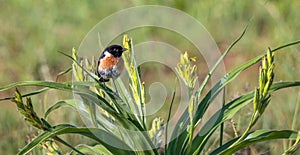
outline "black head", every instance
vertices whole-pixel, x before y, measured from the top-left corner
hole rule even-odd
[[[104,53],[106,51],[113,55],[113,56],[117,57],[121,57],[124,50],[125,52],[127,49],[119,45],[112,45],[110,46],[106,48],[105,47]]]

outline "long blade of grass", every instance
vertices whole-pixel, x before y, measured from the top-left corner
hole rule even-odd
[[[62,90],[69,90],[71,89],[70,86],[72,84],[71,82],[61,83],[52,82],[42,81],[21,81],[23,82],[18,82],[12,83],[8,85],[1,87],[0,86],[0,91],[4,91],[9,89],[21,86],[42,86],[50,88],[54,88],[54,89],[56,88]]]
[[[53,139],[54,139],[68,147],[76,152],[81,155],[84,155],[84,153],[83,153],[79,150],[73,147],[73,146],[66,142],[62,139],[56,136],[54,136]]]
[[[299,112],[298,113],[300,106],[300,92],[299,90],[298,95],[296,101],[294,110],[294,114],[291,127],[292,130],[296,129],[297,124],[296,126],[296,124]],[[292,144],[292,141],[289,141],[289,146],[293,145]]]
[[[23,95],[21,96],[22,98],[25,97],[36,95],[44,92],[49,90],[49,88],[44,88],[34,91],[31,92]],[[0,101],[10,100],[14,98],[12,97],[8,97],[0,99]]]
[[[119,96],[120,94],[122,99],[130,109],[134,115],[135,114],[138,113],[138,108],[131,96],[127,89],[122,80],[118,79],[117,80],[116,79],[117,83],[120,92]],[[139,120],[138,116],[136,116],[136,120]]]
[[[57,74],[55,82],[56,81],[58,81],[59,77],[71,71],[72,69],[72,67],[70,67],[65,70]]]
[[[222,146],[223,144],[223,137],[224,127],[224,123],[222,123],[220,127],[220,142],[219,146]],[[224,108],[225,104],[226,100],[225,102],[226,94],[226,88],[225,86],[223,90],[222,103],[222,108]]]
[[[221,124],[223,122],[227,120],[232,118],[236,112],[237,112],[242,108],[248,104],[253,98],[254,94],[253,90],[252,92],[248,93],[237,98],[231,101],[225,105],[222,109],[218,110],[215,114],[211,116],[207,122],[203,125],[197,135],[194,139],[192,145],[193,143],[193,149],[196,153],[196,154],[201,152],[201,151],[207,143],[206,143],[211,136],[214,132]],[[296,81],[298,82],[284,82],[274,83],[270,88],[269,92],[271,93],[278,90],[285,88],[300,86],[300,81]]]
[[[82,66],[81,65],[80,63],[76,61],[73,57],[60,51],[57,51],[60,53],[69,58],[74,62],[76,63],[78,67],[79,67],[85,72],[93,79],[96,81],[99,81],[100,78],[98,76],[91,72],[87,70]]]
[[[114,155],[102,145],[89,146],[84,144],[79,144],[81,145],[76,146],[76,150],[77,149],[82,152],[89,155],[97,154],[110,155]],[[78,155],[74,152],[70,152],[72,153],[69,155]]]
[[[176,94],[176,89],[178,80],[177,78],[174,86],[174,89],[172,97],[170,104],[169,111],[168,110],[168,114],[165,130],[165,150],[164,148],[165,152],[163,153],[167,154],[168,142],[168,127],[172,111],[172,109],[174,101]]]
[[[99,99],[102,102],[100,103],[98,103],[102,108],[106,108],[104,109],[113,112],[111,113],[116,113],[111,105],[103,98],[97,94],[92,91],[88,89],[81,88],[80,86],[85,84],[89,84],[90,83],[80,82],[68,82],[60,83],[56,82],[40,81],[24,81],[22,82],[18,82],[10,84],[0,88],[0,91],[2,91],[16,87],[25,86],[39,86],[56,89],[60,90],[73,92],[76,93],[85,95]]]
[[[70,100],[66,100],[60,101],[56,103],[49,108],[47,110],[44,114],[44,118],[46,119],[51,112],[63,106],[70,106],[76,108],[76,104],[77,105],[75,100],[71,99]]]
[[[210,153],[212,155],[220,154],[221,155],[233,154],[235,152],[252,144],[254,144],[258,142],[280,139],[296,139],[297,135],[298,132],[291,130],[278,130],[280,131],[274,130],[257,130],[253,132],[248,134],[246,138],[238,144],[233,147],[229,148],[230,145],[235,142],[238,138],[236,138],[228,142],[222,146]]]
[[[296,139],[295,141],[294,139],[294,144],[289,146],[289,147],[283,154],[283,155],[287,155],[294,154],[300,147],[300,131],[298,131],[298,135]]]
[[[119,155],[125,154],[123,155],[131,154],[135,154],[129,146],[122,141],[115,137],[114,135],[110,134],[103,130],[95,128],[77,128],[73,126],[69,125],[59,125],[55,127],[50,131],[46,131],[40,135],[31,142],[24,147],[18,154],[24,154],[28,153],[42,142],[50,138],[52,138],[59,135],[66,134],[79,134],[86,137],[90,138],[98,142],[104,146],[111,152],[114,154],[121,154]],[[109,140],[111,144],[112,143],[116,145],[120,146],[124,149],[116,148],[106,143],[103,139]],[[97,135],[94,134],[97,133]]]
[[[231,44],[221,56],[210,71],[209,72],[202,83],[199,89],[198,88],[198,93],[200,97],[202,93],[208,82],[211,77],[211,76],[215,71],[219,65],[227,55],[232,48],[240,41],[246,32],[248,25],[244,28],[244,29],[241,35]]]

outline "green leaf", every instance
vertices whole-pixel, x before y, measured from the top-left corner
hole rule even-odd
[[[71,71],[72,69],[72,67],[70,67],[65,70],[57,74],[55,82],[56,81],[58,81],[58,78],[63,75]]]
[[[117,80],[116,78],[116,83],[118,87],[120,92],[119,95],[122,95],[119,97],[121,97],[123,102],[125,102],[126,106],[129,107],[130,110],[132,114],[134,114],[138,113],[138,108],[135,103],[132,97],[125,86],[123,82],[119,77]],[[135,115],[136,117],[135,119],[140,121],[139,117]]]
[[[25,97],[36,95],[44,92],[50,89],[48,88],[44,88],[34,91],[31,92],[21,96],[22,98]],[[9,100],[13,99],[13,97],[8,97],[0,99],[0,101]]]
[[[300,131],[298,131],[298,135],[293,145],[290,146],[283,154],[283,155],[287,155],[295,153],[297,150],[298,148],[299,150],[300,142]]]
[[[56,103],[49,108],[47,110],[44,115],[45,120],[51,112],[63,106],[70,106],[74,108],[76,108],[77,102],[73,99],[69,99],[71,100],[66,100],[60,101]]]
[[[165,152],[163,153],[167,154],[168,148],[167,150],[168,146],[168,128],[171,115],[173,105],[176,94],[176,89],[178,81],[178,79],[175,79],[174,89],[172,97],[170,104],[169,111],[168,110],[168,115],[166,123],[165,132]]]
[[[78,67],[79,67],[85,72],[93,79],[96,81],[99,81],[99,77],[93,73],[87,70],[77,61],[71,56],[62,52],[58,51],[60,53],[69,58],[74,62],[76,63]]]
[[[24,154],[28,153],[42,142],[48,139],[48,138],[52,138],[59,135],[66,134],[79,134],[83,136],[88,137],[100,143],[112,153],[115,154],[125,155],[130,154],[135,154],[130,147],[121,140],[117,138],[113,135],[103,130],[95,128],[77,128],[73,126],[64,124],[65,125],[59,125],[55,127],[50,131],[46,131],[41,134],[36,138],[24,147],[18,154]],[[108,144],[104,141],[103,142],[104,139],[109,140],[109,142],[114,144],[116,146],[120,146],[124,149],[114,147]],[[94,134],[97,133],[97,135]]]
[[[82,144],[77,146],[76,145],[76,149],[77,149],[82,152],[86,154],[95,155],[93,154],[110,155],[114,155],[102,145],[89,146],[84,144]],[[71,155],[77,155],[77,153],[75,152],[71,152]]]
[[[66,142],[60,138],[56,136],[54,137],[53,138],[53,139],[59,142],[68,147],[79,154],[84,155],[84,154],[75,148],[70,144]]]
[[[246,138],[238,144],[230,148],[228,148],[231,144],[235,142],[238,138],[236,138],[228,142],[222,146],[210,153],[212,155],[221,154],[219,155],[235,154],[233,153],[252,144],[258,143],[259,142],[272,140],[281,139],[296,139],[297,135],[297,133],[296,131],[288,130],[278,130],[280,131],[274,130],[257,130],[253,132],[248,134]]]
[[[202,83],[202,84],[199,89],[198,91],[199,95],[201,95],[208,82],[208,81],[211,77],[211,76],[215,71],[219,65],[227,55],[232,48],[240,41],[246,32],[248,25],[247,25],[240,36],[230,45],[218,60],[210,71],[207,75]]]

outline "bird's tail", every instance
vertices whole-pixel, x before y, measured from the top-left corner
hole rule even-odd
[[[100,77],[99,81],[102,82],[108,82],[109,80],[110,79],[106,79],[102,77]]]

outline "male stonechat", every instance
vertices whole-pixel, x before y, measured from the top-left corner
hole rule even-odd
[[[127,49],[119,45],[112,45],[108,47],[104,49],[104,50],[99,58],[97,68],[97,73],[100,78],[100,82],[108,82],[110,78],[111,79],[112,79],[117,93],[117,90],[116,85],[114,80],[119,77],[124,66],[122,57],[121,57],[123,52],[127,50]]]

